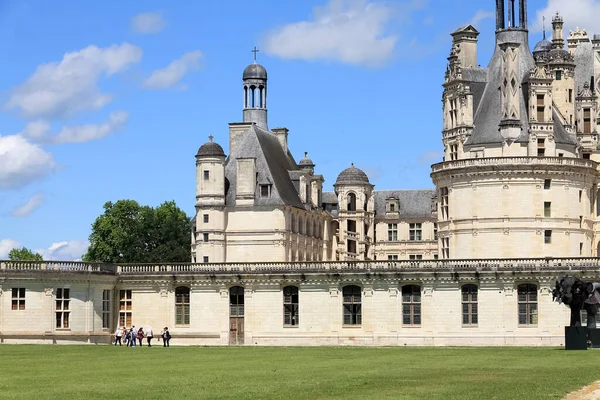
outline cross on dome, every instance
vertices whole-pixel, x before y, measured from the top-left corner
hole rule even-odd
[[[210,142],[213,142],[214,136],[210,135],[208,137]]]
[[[254,63],[256,63],[257,57],[257,53],[260,51],[255,45],[253,49],[254,50],[250,51],[254,53]]]

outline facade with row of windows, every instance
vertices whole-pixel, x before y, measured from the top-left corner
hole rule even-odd
[[[253,264],[207,265],[203,264],[102,266],[82,263],[0,262],[0,343],[110,343],[117,327],[152,327],[157,331],[168,325],[173,336],[173,345],[408,345],[562,345],[570,311],[552,300],[551,291],[556,280],[576,269],[585,280],[600,280],[597,259],[555,260],[551,263],[546,259],[505,261],[491,260],[470,264],[447,263],[441,260],[419,261],[335,263]]]

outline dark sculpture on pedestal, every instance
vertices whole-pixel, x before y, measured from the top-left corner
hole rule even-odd
[[[596,317],[600,302],[600,283],[594,282],[586,282],[576,277],[566,276],[556,282],[555,288],[553,291],[553,299],[559,303],[563,303],[569,307],[571,312],[570,321],[570,326],[565,328],[565,342],[567,350],[585,349],[589,346],[600,347],[599,329],[596,329]],[[585,310],[587,314],[587,328],[583,328],[581,322],[581,310]]]

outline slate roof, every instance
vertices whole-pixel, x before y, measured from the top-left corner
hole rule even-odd
[[[299,208],[305,208],[290,177],[289,171],[297,170],[298,166],[289,152],[285,153],[279,141],[275,135],[256,126],[252,125],[244,135],[235,152],[226,162],[225,173],[226,178],[229,182],[229,189],[226,196],[226,205],[235,206],[237,165],[236,158],[256,158],[257,184],[272,184],[271,198],[256,198],[255,205],[287,205]]]
[[[374,191],[375,209],[376,215],[380,217],[386,215],[386,203],[387,199],[392,197],[399,200],[399,207],[398,214],[401,219],[417,219],[432,218],[432,198],[436,196],[436,189],[422,189],[420,190],[396,190]]]
[[[557,111],[553,108],[554,133],[554,138],[555,142],[561,144],[565,144],[576,145],[577,141],[575,137],[571,133],[567,132],[559,116]]]
[[[594,74],[594,59],[595,53],[590,42],[580,42],[577,46],[574,55],[576,65],[575,70],[575,93],[578,93],[583,87],[586,82],[590,84],[590,79]],[[594,80],[598,80],[596,76]]]
[[[209,141],[201,146],[197,152],[197,156],[225,156],[224,150],[223,149],[220,145],[215,142],[211,141]]]
[[[341,184],[370,184],[368,177],[365,172],[359,169],[352,165],[351,167],[344,170],[339,174],[336,180],[336,185]]]
[[[254,63],[255,64],[251,64],[247,67],[245,69],[243,73],[243,80],[250,79],[261,79],[266,80],[267,78],[267,71],[262,65]]]

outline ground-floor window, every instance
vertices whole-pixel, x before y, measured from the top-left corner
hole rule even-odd
[[[518,295],[518,319],[519,325],[536,325],[538,321],[537,304],[537,286],[534,284],[520,284],[517,289]]]
[[[175,314],[176,318],[175,323],[177,325],[190,325],[190,289],[187,287],[177,287],[175,290]]]
[[[70,289],[66,288],[56,288],[56,302],[55,306],[56,320],[56,328],[63,329],[69,329],[70,313]]]
[[[283,303],[284,311],[284,325],[289,326],[295,326],[299,324],[299,292],[298,287],[292,286],[288,286],[283,288],[284,304]]]
[[[103,290],[102,305],[102,324],[103,329],[110,329],[110,325],[111,297],[111,290]]]
[[[14,310],[25,310],[25,297],[26,289],[24,288],[12,288],[12,302],[11,309]]]
[[[462,294],[462,325],[478,325],[478,289],[476,285],[472,284],[467,284],[462,286],[461,290]]]
[[[420,286],[416,285],[404,285],[402,289],[403,325],[421,325],[421,290]]]
[[[352,285],[343,287],[343,321],[344,325],[361,325],[362,323],[361,293],[361,287]]]
[[[132,327],[132,290],[120,290],[120,296],[119,319],[119,327]]]

